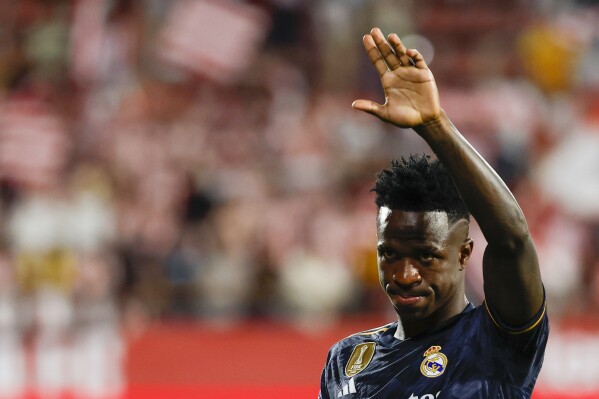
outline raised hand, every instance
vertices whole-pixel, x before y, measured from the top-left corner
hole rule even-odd
[[[414,49],[407,49],[396,34],[389,34],[387,43],[380,29],[375,28],[363,38],[364,46],[370,60],[373,64],[380,76],[385,95],[385,103],[381,104],[368,100],[360,99],[353,102],[352,107],[372,114],[383,120],[404,128],[419,126],[437,120],[441,115],[438,93],[433,75],[420,53]]]

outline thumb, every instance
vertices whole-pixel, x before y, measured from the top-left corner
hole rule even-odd
[[[384,111],[384,106],[375,102],[368,100],[358,99],[360,100],[355,100],[352,104],[352,108],[363,111],[376,116],[382,119],[383,109]]]

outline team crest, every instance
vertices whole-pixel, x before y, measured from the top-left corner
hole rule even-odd
[[[345,369],[345,373],[349,378],[359,373],[365,369],[371,361],[374,355],[376,346],[376,342],[367,342],[355,346],[347,363]]]
[[[431,346],[423,355],[425,358],[421,364],[420,369],[422,374],[427,377],[432,378],[438,377],[443,374],[447,366],[448,360],[444,354],[440,352],[442,346]]]

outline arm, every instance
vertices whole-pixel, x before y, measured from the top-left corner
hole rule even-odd
[[[367,100],[357,100],[352,104],[353,108],[370,113],[385,121],[404,128],[411,127],[426,141],[451,175],[467,206],[479,225],[488,242],[483,261],[485,299],[504,323],[514,326],[519,326],[529,322],[540,309],[543,302],[543,291],[536,252],[523,213],[512,194],[501,179],[452,124],[441,108],[434,78],[422,56],[414,49],[407,50],[396,34],[388,35],[388,43],[379,29],[375,28],[364,39],[364,46],[370,59],[380,76],[385,93],[386,104],[380,104]]]

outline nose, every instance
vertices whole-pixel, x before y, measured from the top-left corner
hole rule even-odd
[[[398,262],[398,265],[393,274],[393,281],[399,286],[406,287],[408,288],[419,284],[423,280],[417,268],[410,261],[406,261],[404,262]]]

